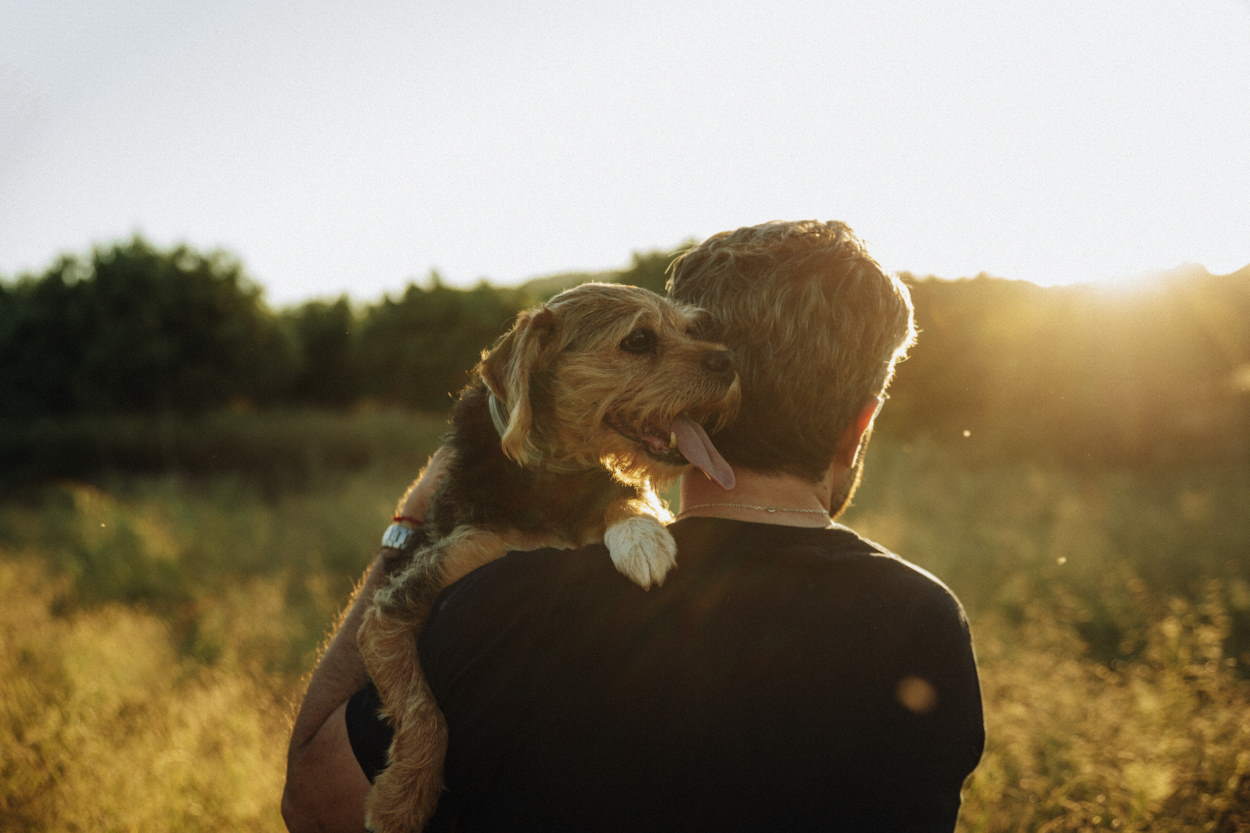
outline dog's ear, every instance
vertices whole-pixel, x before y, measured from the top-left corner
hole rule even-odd
[[[523,466],[539,458],[540,452],[530,438],[533,418],[530,392],[532,371],[555,346],[557,318],[549,308],[523,311],[518,315],[514,327],[483,355],[479,371],[489,390],[506,406],[508,413],[507,424],[501,438],[501,447],[506,456]]]

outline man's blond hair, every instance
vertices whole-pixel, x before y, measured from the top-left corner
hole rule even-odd
[[[720,337],[733,351],[742,382],[742,405],[738,418],[715,438],[719,448],[730,463],[761,472],[784,472],[817,481],[832,460],[839,437],[872,398],[883,395],[900,360],[915,338],[914,314],[909,291],[899,279],[885,273],[846,223],[809,220],[790,222],[776,221],[716,234],[676,258],[670,266],[669,293],[675,299],[705,308],[720,320]]]

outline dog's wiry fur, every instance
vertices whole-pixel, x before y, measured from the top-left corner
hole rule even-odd
[[[739,384],[724,347],[706,340],[706,314],[635,287],[589,283],[561,294],[540,308],[520,313],[512,329],[483,357],[476,376],[462,394],[453,412],[448,476],[433,499],[425,527],[427,542],[375,597],[358,634],[362,655],[395,730],[387,768],[378,778],[367,802],[367,825],[378,833],[419,831],[438,803],[447,727],[419,668],[415,639],[439,591],[468,572],[512,550],[578,546],[604,539],[616,568],[644,588],[661,582],[675,560],[675,545],[662,523],[668,516],[652,485],[679,475],[686,463],[667,444],[670,427],[680,416],[715,429],[731,417],[739,399]],[[502,436],[490,414],[492,395],[507,411]]]

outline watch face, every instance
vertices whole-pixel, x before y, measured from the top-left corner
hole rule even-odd
[[[415,534],[413,530],[399,524],[392,524],[385,529],[381,544],[382,546],[402,550],[406,549],[409,544],[412,540]]]

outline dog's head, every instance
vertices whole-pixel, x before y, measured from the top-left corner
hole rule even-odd
[[[500,407],[501,445],[505,454],[522,466],[555,470],[576,470],[604,464],[625,482],[670,480],[692,462],[727,489],[733,485],[733,472],[716,451],[703,428],[718,429],[733,416],[739,402],[739,383],[728,348],[711,340],[713,322],[705,311],[676,303],[636,286],[590,283],[563,292],[541,307],[520,313],[512,329],[484,356],[478,370]]]

